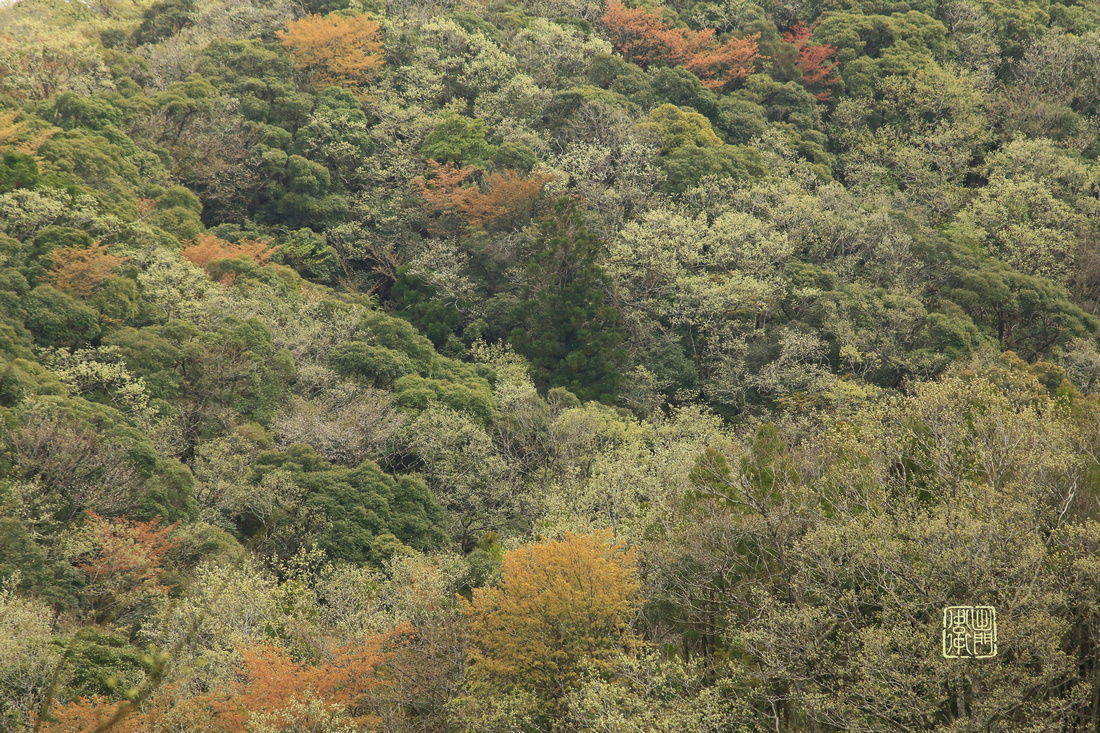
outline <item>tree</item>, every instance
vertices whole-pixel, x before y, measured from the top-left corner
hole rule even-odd
[[[505,462],[493,449],[492,441],[486,430],[465,414],[434,405],[409,422],[402,435],[403,448],[415,456],[418,462],[416,467],[446,512],[451,536],[459,542],[464,553],[471,551],[476,541],[488,531],[499,531],[520,514],[523,503],[518,487],[518,479]]]
[[[469,226],[493,230],[498,229],[519,230],[530,218],[533,207],[542,194],[544,188],[554,177],[540,171],[525,176],[514,170],[506,170],[486,175],[480,187],[476,182],[463,185],[470,179],[476,177],[477,169],[472,166],[459,167],[453,164],[441,165],[429,159],[433,176],[426,181],[420,178],[416,181],[429,212],[441,218],[443,232],[455,227],[454,216],[460,216]]]
[[[311,731],[335,709],[347,714],[356,726],[373,727],[381,720],[369,712],[371,692],[386,683],[378,676],[379,669],[392,655],[401,638],[413,632],[411,625],[403,624],[385,634],[358,640],[344,647],[333,650],[321,664],[314,666],[295,661],[284,649],[265,643],[240,650],[248,682],[231,687],[228,692],[200,698],[191,704],[209,703],[218,716],[220,728],[228,733],[244,733],[252,728],[248,723],[264,721],[282,730],[284,726],[295,725]],[[315,698],[320,701],[320,712],[296,707],[294,703],[306,703]]]
[[[759,34],[740,39],[732,36],[724,42],[716,42],[714,29],[695,31],[684,28],[676,28],[657,11],[640,8],[627,9],[619,0],[612,0],[601,20],[610,32],[615,49],[629,60],[645,68],[652,64],[664,64],[684,67],[698,76],[705,86],[716,89],[724,88],[753,72],[757,58]]]
[[[97,292],[110,277],[115,269],[126,261],[125,257],[109,254],[107,244],[95,243],[86,248],[63,248],[55,250],[49,255],[54,264],[44,280],[58,290],[76,297],[86,298]]]
[[[86,94],[108,87],[110,82],[106,66],[93,44],[80,32],[54,29],[37,22],[23,21],[7,25],[0,38],[0,88],[20,99],[31,101],[47,99],[60,92],[67,91]]]
[[[316,86],[321,89],[338,85],[355,89],[363,87],[383,64],[382,45],[379,32],[380,26],[368,13],[350,17],[335,14],[324,16],[311,14],[301,19],[288,22],[286,31],[277,31],[276,35],[294,59],[296,66],[309,72]]]
[[[448,112],[425,138],[420,151],[425,157],[440,163],[464,164],[480,168],[487,168],[494,149],[485,139],[486,130],[484,120],[465,117]]]
[[[6,151],[0,159],[0,193],[7,193],[18,188],[34,188],[40,181],[39,169],[34,158],[16,151]]]
[[[6,724],[14,729],[32,730],[42,705],[52,693],[51,678],[61,658],[61,653],[51,641],[50,607],[39,600],[18,596],[7,583],[0,590],[0,712]]]
[[[795,46],[798,51],[797,65],[802,74],[802,82],[809,87],[817,85],[834,85],[840,83],[840,78],[834,74],[839,62],[829,60],[835,55],[836,49],[826,44],[810,45],[810,39],[815,26],[808,27],[799,22],[783,35],[783,40]],[[817,92],[817,98],[823,101],[829,97],[829,90]]]
[[[712,89],[728,89],[737,81],[750,75],[755,70],[755,63],[760,57],[758,50],[759,33],[742,39],[731,37],[721,44],[709,44],[694,55],[684,64],[685,68],[698,76],[705,87]]]
[[[285,452],[265,451],[254,462],[252,480],[258,483],[277,470],[302,491],[306,529],[331,559],[359,563],[384,559],[394,544],[425,550],[442,545],[446,540],[443,514],[436,499],[417,475],[394,476],[384,473],[376,463],[367,459],[353,469],[341,468],[327,463],[308,445],[291,445]],[[260,518],[246,515],[238,521],[245,533],[264,528]]]
[[[607,277],[598,260],[601,242],[587,230],[579,211],[563,199],[554,205],[552,218],[543,220],[536,231],[538,248],[526,267],[520,304],[514,313],[521,325],[512,332],[510,342],[517,351],[530,359],[537,380],[547,387],[566,387],[581,397],[608,400],[613,397],[620,381],[619,366],[625,358],[620,347],[624,337],[607,297]]]
[[[532,544],[504,554],[501,586],[474,589],[472,601],[464,605],[470,637],[466,683],[474,706],[478,698],[524,693],[537,697],[539,716],[552,722],[566,695],[579,686],[589,665],[610,672],[617,654],[639,644],[630,627],[638,587],[632,555],[606,531],[588,535],[565,534],[564,539]]]
[[[628,8],[618,0],[612,0],[601,20],[611,33],[613,46],[624,58],[645,68],[651,64],[683,65],[696,55],[699,49],[705,46],[713,39],[714,31],[710,30],[695,32],[685,28],[674,28],[671,22],[662,17],[659,10],[648,10],[644,7]]]
[[[195,11],[195,0],[159,0],[146,8],[142,15],[142,21],[133,34],[133,42],[138,45],[157,43],[178,33],[185,28],[192,25],[192,18]]]
[[[96,620],[117,622],[128,612],[158,596],[171,590],[161,582],[164,571],[162,563],[167,552],[177,546],[169,537],[179,524],[160,526],[159,518],[144,522],[132,522],[123,517],[113,521],[92,512],[87,516],[84,540],[89,546],[78,565],[88,577],[85,592]]]
[[[184,247],[181,253],[184,258],[198,266],[208,270],[214,262],[224,259],[243,259],[250,260],[260,265],[267,265],[278,248],[270,246],[269,242],[243,238],[235,243],[226,241],[207,233],[203,233]]]

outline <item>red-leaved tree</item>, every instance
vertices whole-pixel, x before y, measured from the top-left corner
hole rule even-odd
[[[809,27],[799,22],[783,35],[783,40],[795,46],[798,50],[797,65],[802,73],[803,82],[809,87],[819,87],[839,83],[840,79],[834,73],[839,63],[831,60],[835,54],[836,48],[826,44],[810,45],[810,38],[816,25]],[[828,90],[821,90],[816,95],[819,100],[826,100],[829,96]]]

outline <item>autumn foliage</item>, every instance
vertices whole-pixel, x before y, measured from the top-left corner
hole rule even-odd
[[[351,17],[333,15],[323,16],[311,14],[301,19],[287,22],[287,31],[276,32],[281,44],[291,53],[297,67],[311,72],[315,84],[319,89],[334,86],[358,87],[364,84],[383,63],[379,26],[367,13]]]
[[[452,163],[442,164],[428,160],[432,175],[426,180],[417,178],[416,182],[429,212],[438,218],[443,229],[458,227],[463,221],[470,226],[488,229],[517,228],[527,221],[533,206],[552,177],[542,172],[535,172],[526,177],[512,170],[488,174],[479,186],[476,179],[482,171],[474,166],[458,166]]]
[[[831,45],[811,45],[809,41],[814,27],[808,27],[799,22],[783,35],[784,41],[793,45],[798,49],[797,65],[802,73],[803,82],[810,87],[817,85],[832,85],[841,81],[834,73],[839,63],[831,60],[836,51]],[[829,91],[821,91],[816,96],[821,100],[828,99]]]
[[[162,581],[162,563],[167,552],[177,546],[170,536],[177,524],[161,526],[159,518],[144,522],[134,522],[125,518],[109,519],[92,512],[88,517],[84,537],[88,549],[78,566],[87,576],[85,594],[97,618],[103,620],[116,618],[126,611],[170,590]]]
[[[717,41],[714,29],[695,31],[685,28],[676,28],[656,10],[641,8],[628,8],[619,0],[612,0],[601,20],[609,30],[614,47],[624,58],[645,68],[654,64],[682,66],[698,76],[704,85],[713,89],[723,88],[731,83],[752,73],[758,58],[758,34],[742,39],[732,37],[724,42]]]
[[[87,297],[97,291],[103,283],[111,277],[115,268],[125,262],[125,258],[109,254],[107,245],[98,242],[86,247],[70,247],[60,248],[50,253],[53,264],[45,279],[51,285],[56,289],[78,297]]]
[[[228,694],[210,703],[227,733],[245,733],[249,718],[262,715],[286,724],[309,722],[290,719],[293,701],[316,699],[323,701],[322,712],[329,713],[336,709],[347,713],[355,724],[370,728],[380,720],[369,712],[370,693],[384,683],[376,674],[379,666],[392,654],[394,646],[404,637],[412,633],[411,627],[404,623],[390,632],[351,644],[336,651],[328,661],[315,665],[295,661],[283,650],[267,643],[240,650],[248,680],[231,688]]]
[[[470,640],[468,677],[475,688],[480,685],[508,690],[520,686],[551,701],[559,699],[580,681],[585,665],[604,666],[617,653],[637,643],[630,626],[638,587],[633,554],[615,540],[610,530],[587,535],[566,534],[565,539],[533,544],[504,554],[502,568],[503,580],[500,586],[474,589],[472,602],[465,606]]]
[[[194,733],[245,733],[254,730],[258,721],[279,730],[326,730],[326,721],[342,717],[364,730],[374,730],[381,719],[371,712],[372,693],[387,683],[380,675],[380,667],[395,655],[414,631],[408,624],[401,624],[389,632],[361,640],[335,650],[322,663],[310,664],[295,660],[283,649],[266,642],[237,649],[243,663],[241,679],[188,699],[181,698],[178,684],[168,684],[146,710],[132,712],[114,730],[118,733],[146,733],[163,730],[177,730],[181,724]],[[59,724],[47,729],[55,733],[65,733],[90,730],[115,712],[115,704],[100,696],[75,702],[54,712]]]
[[[226,259],[243,259],[250,260],[260,265],[267,265],[277,248],[271,247],[267,241],[260,241],[244,238],[236,243],[226,241],[204,232],[182,249],[182,254],[184,258],[210,272],[211,266],[216,261]]]

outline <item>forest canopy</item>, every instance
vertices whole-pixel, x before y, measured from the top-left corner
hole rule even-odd
[[[0,4],[0,730],[52,733],[534,733],[1100,730],[1100,3],[1095,0],[80,0],[13,0]],[[983,660],[945,657],[945,608],[994,607],[998,652]]]

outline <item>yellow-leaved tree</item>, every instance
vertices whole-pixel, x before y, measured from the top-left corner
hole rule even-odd
[[[592,669],[609,671],[624,651],[629,651],[640,644],[631,627],[639,588],[634,555],[607,530],[587,535],[566,534],[564,539],[529,545],[504,554],[501,583],[496,587],[474,589],[472,601],[465,605],[468,627],[468,665],[465,681],[469,694],[463,701],[464,714],[475,727],[494,727],[503,718],[552,720],[560,716],[565,695],[578,688]]]
[[[297,67],[308,71],[317,87],[343,86],[355,89],[363,87],[383,64],[379,25],[367,12],[353,17],[337,15],[322,16],[313,14],[287,23],[287,30],[276,32],[280,42],[290,53]]]

